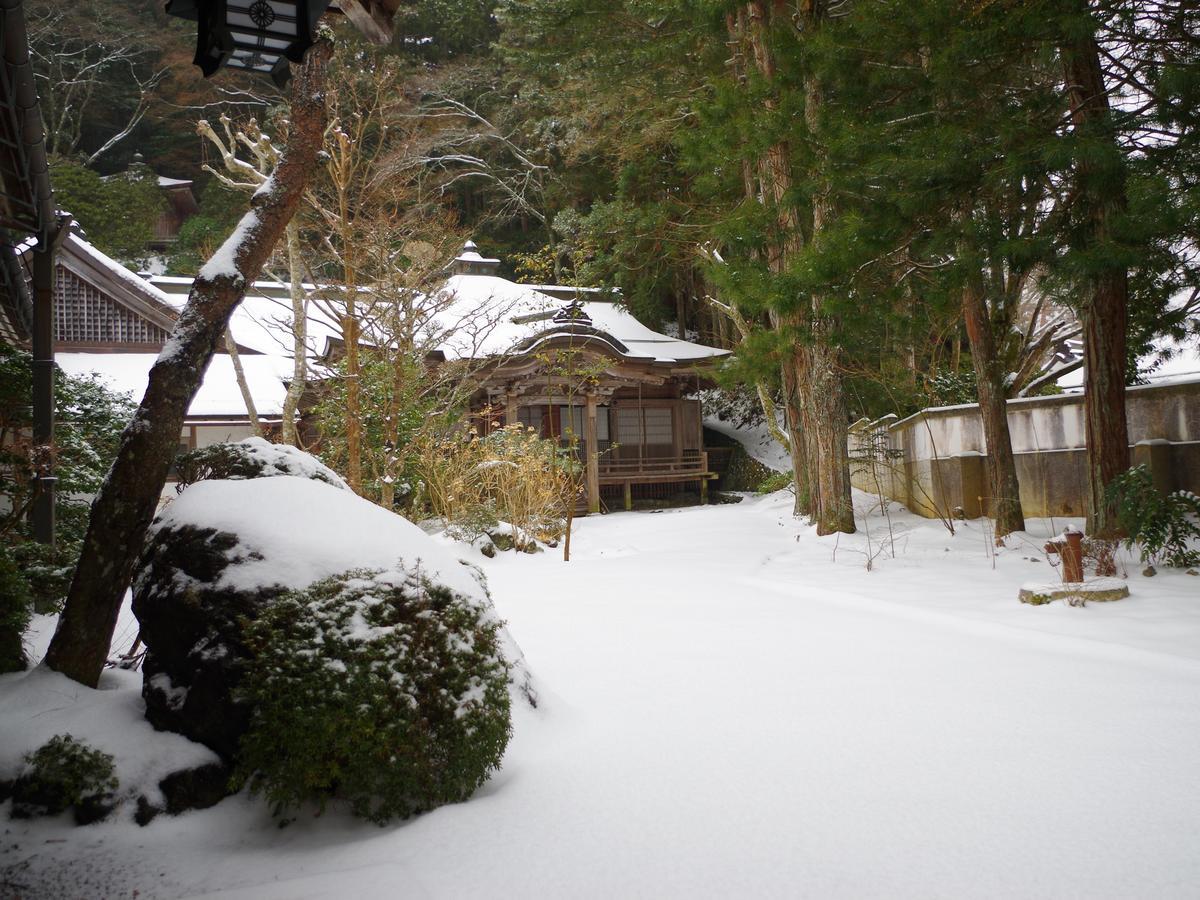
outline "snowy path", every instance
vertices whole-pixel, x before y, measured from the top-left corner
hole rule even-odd
[[[728,507],[611,516],[579,522],[573,561],[506,557],[487,564],[493,595],[540,681],[545,701],[539,711],[520,714],[504,770],[472,801],[384,831],[332,815],[277,830],[257,803],[236,797],[214,809],[138,829],[123,822],[54,836],[71,839],[35,852],[31,872],[68,859],[92,868],[99,882],[148,896],[293,897],[1195,897],[1200,873],[1200,580],[1179,574],[1132,578],[1134,598],[1106,606],[1029,608],[1014,601],[1020,581],[1052,574],[1020,548],[1003,553],[993,569],[975,522],[951,540],[937,524],[901,516],[904,552],[865,571],[862,535],[839,542],[816,538],[786,516],[786,502],[771,497]]]

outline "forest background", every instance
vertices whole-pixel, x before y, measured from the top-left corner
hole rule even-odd
[[[1022,524],[1003,406],[1012,397],[1056,390],[1056,379],[1092,356],[1089,437],[1092,525],[1104,530],[1102,488],[1129,461],[1119,453],[1124,416],[1109,416],[1125,386],[1149,375],[1163,336],[1185,341],[1196,330],[1200,160],[1195,129],[1200,91],[1200,15],[1187,3],[1044,0],[1040,2],[716,2],[712,0],[478,0],[468,3],[403,3],[391,47],[375,51],[341,28],[338,87],[351,119],[368,106],[380,124],[354,142],[387,163],[353,188],[387,213],[340,231],[311,210],[300,231],[318,279],[345,281],[344,249],[395,227],[395,246],[469,235],[524,281],[614,285],[642,320],[740,351],[724,377],[780,404],[797,476],[797,511],[810,514],[822,531],[853,530],[844,433],[850,420],[978,399],[988,434],[990,497],[999,535]],[[150,0],[88,1],[66,7],[30,3],[31,26],[59,198],[101,248],[137,264],[159,202],[146,173],[195,179],[201,210],[185,227],[166,267],[189,275],[232,227],[245,203],[204,168],[213,162],[194,122],[221,114],[283,128],[287,107],[268,83],[228,73],[202,83],[190,68],[191,31]],[[345,193],[328,165],[313,193]]]

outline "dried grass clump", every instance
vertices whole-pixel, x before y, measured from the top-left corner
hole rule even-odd
[[[444,518],[455,535],[471,541],[504,523],[511,524],[517,550],[535,540],[554,540],[564,533],[568,509],[579,489],[575,477],[578,464],[553,441],[541,438],[534,430],[522,425],[508,425],[483,436],[471,432],[424,441],[417,450],[416,464],[422,482],[423,500],[432,516]]]

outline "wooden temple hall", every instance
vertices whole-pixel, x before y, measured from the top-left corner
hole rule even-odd
[[[651,331],[617,303],[613,292],[551,285],[520,285],[495,275],[499,260],[483,258],[470,242],[454,263],[445,290],[467,305],[487,301],[504,306],[504,320],[491,337],[474,406],[486,423],[521,424],[575,449],[585,467],[586,508],[590,512],[632,506],[634,499],[665,498],[684,491],[696,491],[704,503],[712,473],[704,444],[699,390],[709,384],[707,372],[727,352]]]

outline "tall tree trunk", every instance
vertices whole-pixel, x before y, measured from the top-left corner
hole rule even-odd
[[[1007,417],[1005,385],[995,347],[995,342],[981,280],[977,272],[971,271],[962,293],[962,311],[976,375],[977,392],[987,448],[986,467],[988,482],[988,506],[995,520],[995,535],[997,540],[1012,532],[1023,530],[1025,526]]]
[[[1128,278],[1126,265],[1103,250],[1114,239],[1114,221],[1126,210],[1126,167],[1116,137],[1094,29],[1083,35],[1074,30],[1061,47],[1073,126],[1085,145],[1075,162],[1080,202],[1085,216],[1081,250],[1097,259],[1078,309],[1084,336],[1085,383],[1084,407],[1086,436],[1087,496],[1087,533],[1101,537],[1114,537],[1119,530],[1114,509],[1104,499],[1107,485],[1130,466],[1126,409]],[[1089,16],[1086,5],[1080,2],[1078,15]]]
[[[94,688],[104,667],[120,607],[174,456],[187,409],[228,326],[230,316],[261,269],[295,211],[317,161],[326,121],[325,78],[332,47],[328,41],[319,39],[296,70],[292,88],[289,136],[284,156],[267,190],[256,193],[235,231],[197,275],[187,302],[167,343],[151,371],[146,392],[132,421],[123,433],[117,457],[93,505],[81,555],[60,621],[45,660],[49,667]]]
[[[806,395],[804,405],[807,414],[805,432],[810,480],[811,508],[810,515],[815,524],[818,535],[855,532],[849,465],[847,411],[837,349],[819,337],[803,350],[804,370],[801,389]]]
[[[293,218],[285,229],[289,268],[289,292],[293,315],[292,329],[293,341],[293,373],[286,392],[282,408],[281,438],[284,443],[300,447],[297,420],[298,405],[305,388],[307,371],[307,318],[306,299],[303,286],[303,270],[298,224]]]
[[[800,383],[810,423],[808,430],[811,477],[815,483],[814,500],[814,518],[818,535],[855,532],[848,448],[848,414],[840,365],[841,352],[834,333],[839,324],[824,308],[824,298],[814,294],[810,299],[810,342],[806,350],[806,372]],[[810,72],[805,78],[805,120],[810,140],[820,132],[820,110],[824,104],[823,88],[817,76]],[[812,238],[817,240],[835,216],[827,185],[822,184],[812,200]],[[826,15],[824,0],[810,0],[804,6],[810,33],[820,27]]]
[[[771,326],[790,342],[790,348],[781,358],[781,380],[784,390],[784,404],[796,490],[795,515],[812,515],[816,507],[815,489],[818,485],[811,467],[813,460],[808,432],[805,350],[802,340],[808,328],[806,304],[802,298],[797,298],[791,310],[771,310]],[[756,170],[762,201],[773,205],[776,215],[777,236],[767,247],[767,267],[772,273],[781,274],[786,271],[789,257],[803,250],[804,238],[799,216],[789,196],[793,183],[790,161],[790,149],[786,141],[780,140],[770,145],[757,161]],[[766,0],[755,0],[739,10],[735,25],[737,36],[746,35],[753,53],[755,65],[764,80],[771,82],[776,78],[776,63],[768,40],[771,14]],[[777,101],[769,95],[763,102],[770,112],[777,108]]]

